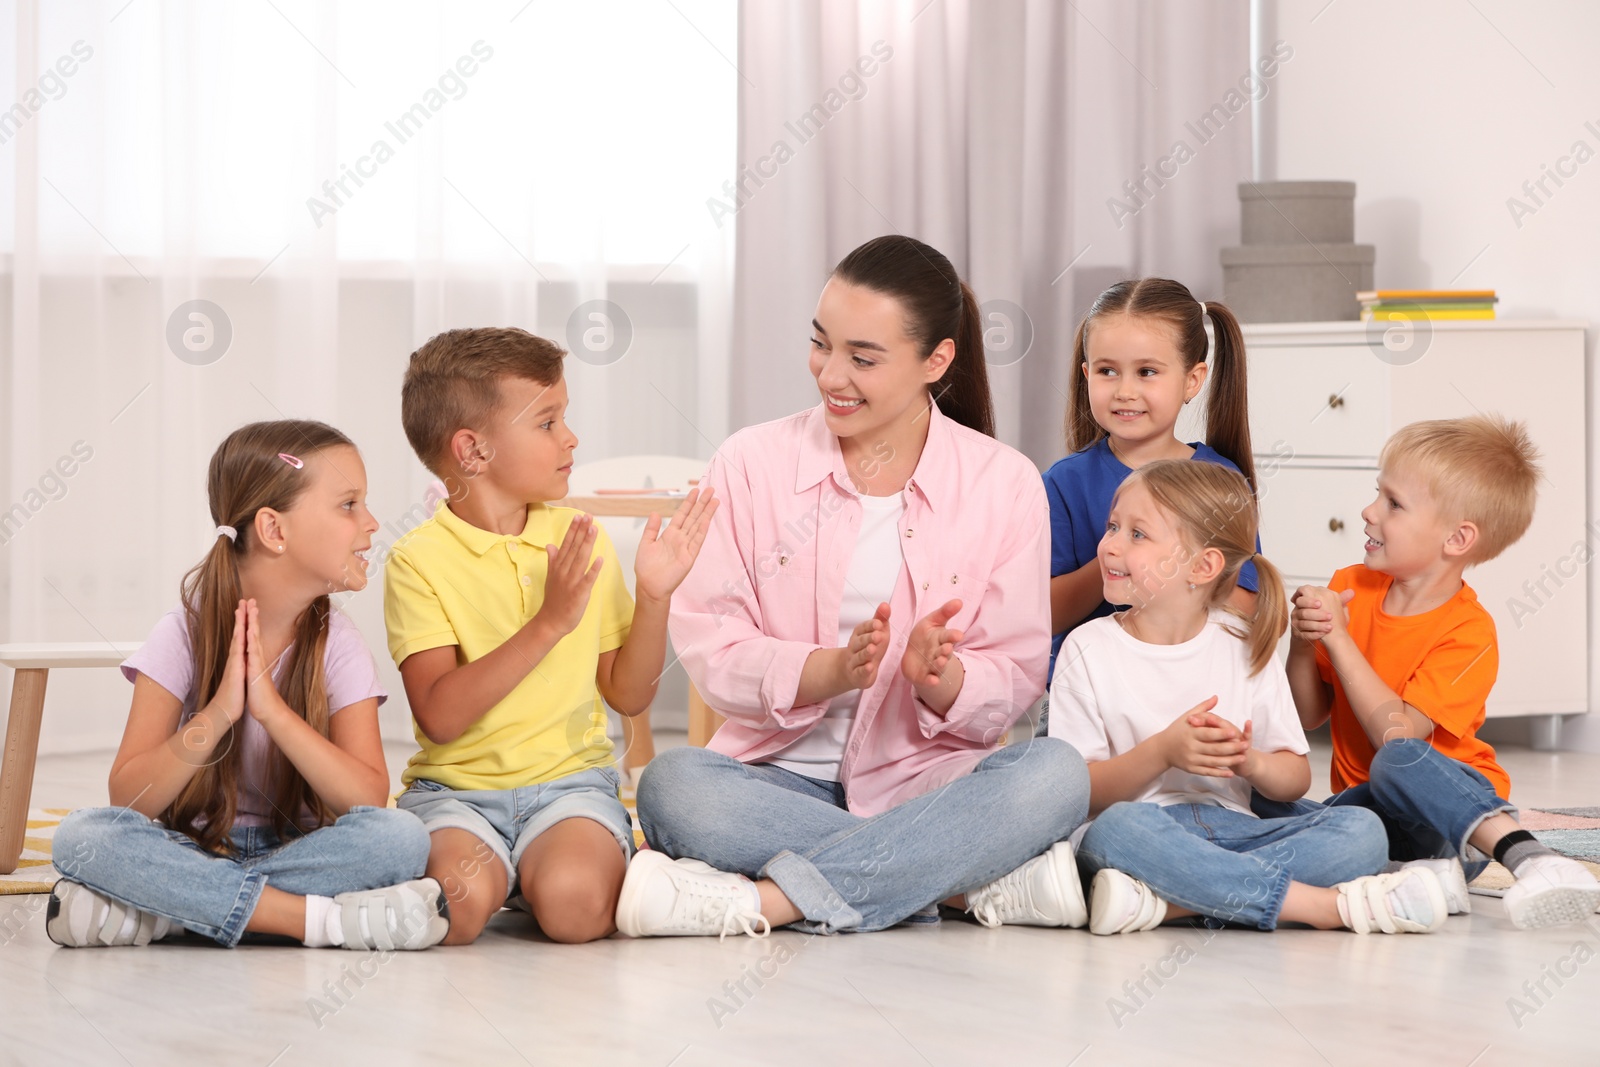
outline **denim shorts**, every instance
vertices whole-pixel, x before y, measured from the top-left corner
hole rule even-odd
[[[613,834],[627,859],[634,853],[634,837],[631,816],[619,799],[620,778],[614,766],[589,768],[546,783],[505,790],[455,790],[433,780],[419,778],[397,799],[397,806],[420,819],[429,833],[448,828],[463,829],[484,842],[502,862],[507,875],[508,897],[518,894],[517,865],[531,842],[558,822],[571,818],[587,818],[599,823]]]

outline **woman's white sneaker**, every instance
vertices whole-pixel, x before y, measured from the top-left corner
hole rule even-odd
[[[1337,885],[1339,914],[1345,926],[1357,933],[1427,933],[1436,930],[1449,916],[1444,890],[1433,870],[1420,866],[1407,866],[1396,872],[1367,876]]]
[[[1113,868],[1103,868],[1095,874],[1091,886],[1089,929],[1091,933],[1102,935],[1122,934],[1153,929],[1165,920],[1168,905],[1143,882]]]
[[[732,933],[764,938],[770,931],[770,924],[760,911],[760,897],[754,883],[741,875],[719,871],[704,862],[688,858],[673,860],[657,850],[642,850],[630,862],[619,898],[616,921],[619,931],[630,937],[667,936],[717,936],[721,939]]]
[[[968,910],[984,926],[1021,925],[1052,927],[1082,927],[1088,916],[1074,854],[1070,843],[1063,841],[1006,875],[968,895]]]
[[[176,931],[178,927],[167,919],[116,901],[77,882],[61,879],[54,884],[47,907],[46,932],[52,942],[64,947],[142,946]]]

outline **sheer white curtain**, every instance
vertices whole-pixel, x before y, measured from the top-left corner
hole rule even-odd
[[[1249,99],[1272,87],[1259,77],[1240,93],[1241,80],[1252,74],[1246,0],[1198,3],[1169,0],[1002,0],[818,0],[780,4],[746,0],[740,12],[740,188],[732,410],[737,423],[762,421],[816,402],[815,388],[804,366],[808,324],[827,270],[860,241],[891,231],[917,236],[949,255],[984,303],[1000,437],[1043,465],[1060,457],[1071,337],[1078,318],[1101,288],[1120,277],[1163,274],[1183,280],[1202,298],[1220,298],[1219,246],[1238,243],[1235,183],[1250,176]]]
[[[17,102],[0,116],[0,347],[4,460],[0,474],[0,641],[137,640],[175,599],[179,577],[210,542],[204,492],[205,462],[218,440],[244,421],[290,416],[329,420],[363,447],[381,547],[423,516],[430,478],[414,460],[399,427],[399,386],[408,353],[433,332],[453,326],[513,324],[572,346],[569,379],[580,460],[640,452],[707,456],[728,430],[726,392],[732,227],[716,225],[705,205],[733,167],[737,84],[734,0],[608,0],[605,4],[300,2],[55,4],[17,0],[0,10],[0,91]],[[46,722],[46,747],[114,744],[126,714],[125,684],[58,673]],[[380,581],[343,604],[363,628],[395,697],[402,695],[383,648]],[[404,733],[404,700],[384,709],[386,733]]]

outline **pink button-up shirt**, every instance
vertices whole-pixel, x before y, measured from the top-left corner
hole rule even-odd
[[[1041,475],[1020,452],[950,420],[933,407],[925,446],[906,489],[901,542],[905,563],[891,600],[890,643],[875,684],[861,696],[839,769],[850,811],[874,815],[966,774],[997,747],[1010,727],[1044,692],[1049,651],[1049,518]],[[704,481],[722,502],[692,572],[673,596],[669,628],[673,642],[702,698],[727,719],[708,747],[746,762],[759,762],[781,751],[821,720],[828,703],[795,704],[803,663],[815,649],[837,647],[843,585],[861,524],[862,506],[821,407],[739,431],[729,438],[711,461]],[[965,632],[955,651],[965,673],[954,705],[942,716],[920,700],[899,669],[908,633],[917,621],[953,597],[963,603],[950,625]]]

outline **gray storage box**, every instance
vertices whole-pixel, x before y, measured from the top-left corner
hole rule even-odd
[[[1303,244],[1295,245],[1241,246],[1221,249],[1224,278],[1224,301],[1240,321],[1249,323],[1358,320],[1360,311],[1357,291],[1373,289],[1374,246],[1349,244]]]
[[[1346,181],[1276,181],[1272,182],[1240,182],[1238,188],[1241,210],[1241,240],[1245,246],[1323,244],[1348,245],[1354,241],[1354,211],[1355,183]]]

